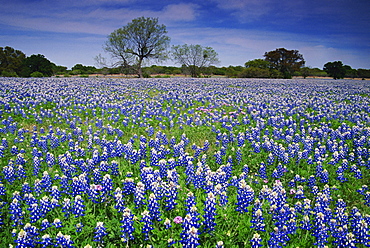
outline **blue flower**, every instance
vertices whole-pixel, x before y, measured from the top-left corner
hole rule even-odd
[[[103,237],[107,235],[106,228],[104,227],[104,223],[102,222],[97,222],[97,224],[95,228],[96,231],[95,232],[94,241],[101,244],[104,242],[103,239]]]
[[[44,231],[45,230],[51,226],[50,221],[49,223],[48,219],[44,219],[44,221],[43,219],[41,223],[41,227],[40,231]]]
[[[75,199],[72,210],[75,215],[76,218],[82,216],[84,216],[85,208],[84,210],[85,206],[84,207],[83,203],[84,202],[80,195],[77,195],[75,198]]]
[[[239,213],[248,212],[248,208],[250,204],[254,199],[254,190],[248,185],[246,183],[244,179],[242,179],[239,183],[239,185],[237,193],[237,201],[236,205],[237,205],[236,211],[241,212]]]
[[[151,219],[152,221],[156,220],[159,221],[163,220],[161,218],[160,206],[154,193],[151,193],[148,200],[148,210],[150,214]]]
[[[10,204],[9,211],[10,209],[9,213],[11,214],[10,219],[13,220],[13,226],[23,225],[22,221],[24,217],[23,216],[22,208],[21,207],[20,203],[17,199],[13,199],[13,200]]]
[[[251,221],[252,225],[251,228],[253,228],[257,231],[265,231],[265,227],[263,215],[262,209],[262,205],[259,199],[256,199],[255,202],[253,209],[252,217]]]
[[[57,219],[54,219],[53,225],[57,228],[63,227],[62,223],[60,219],[56,218]]]
[[[145,201],[145,185],[140,181],[136,184],[134,195],[135,208],[139,208],[145,204],[144,199]]]
[[[255,233],[250,241],[251,245],[252,248],[256,248],[264,246],[261,243],[262,239],[258,233]]]
[[[59,247],[59,246],[65,248],[71,248],[75,247],[73,245],[74,242],[71,240],[69,235],[63,235],[60,231],[57,235],[55,241],[56,239],[56,246]]]
[[[142,212],[142,217],[141,222],[145,223],[142,229],[142,233],[144,234],[144,240],[148,240],[149,239],[149,235],[154,228],[153,227],[153,223],[151,219],[153,219],[152,218],[147,210],[144,210],[143,214]]]
[[[54,246],[53,240],[52,239],[49,234],[46,234],[42,236],[42,241],[41,239],[40,243],[42,246],[42,248],[45,248]]]
[[[215,220],[216,213],[216,209],[215,204],[216,206],[216,200],[215,195],[211,192],[207,194],[207,197],[205,203],[204,214],[203,216],[204,220],[203,224],[204,228],[204,232],[206,232],[210,233],[213,231],[214,231],[216,225]]]
[[[121,223],[122,223],[121,228],[122,235],[121,235],[124,240],[124,242],[128,242],[130,240],[134,239],[134,238],[133,234],[135,229],[133,225],[134,221],[133,222],[134,217],[130,209],[128,208],[126,208],[123,213]]]

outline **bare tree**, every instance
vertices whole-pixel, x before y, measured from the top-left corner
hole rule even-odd
[[[204,47],[200,45],[189,45],[186,44],[182,45],[172,46],[172,52],[171,50],[172,59],[177,63],[183,66],[185,65],[189,70],[192,77],[197,77],[203,72],[205,68],[219,63],[218,55],[213,48],[209,47]]]
[[[158,18],[150,18],[140,17],[133,20],[125,26],[114,31],[108,36],[108,40],[105,44],[104,48],[112,57],[118,61],[117,63],[123,68],[131,69],[135,70],[139,77],[143,78],[142,65],[144,60],[147,59],[163,60],[167,58],[167,54],[166,51],[170,41],[170,39],[167,35],[166,26],[158,24]]]

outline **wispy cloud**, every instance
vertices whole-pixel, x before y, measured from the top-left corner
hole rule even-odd
[[[125,6],[113,8],[108,7],[104,5],[105,1],[99,0],[91,1],[73,2],[70,6],[68,2],[61,1],[64,5],[57,3],[53,7],[53,2],[42,1],[36,4],[19,3],[19,8],[12,5],[5,5],[0,17],[0,23],[5,24],[24,29],[28,29],[52,32],[75,33],[89,33],[94,34],[107,35],[115,29],[124,25],[133,19],[141,16],[152,17],[159,17],[161,22],[165,22],[170,25],[177,22],[181,22],[194,21],[198,15],[197,11],[198,7],[196,4],[186,3],[173,4],[167,5],[157,11],[149,10],[143,10],[139,8],[135,8],[136,5]],[[115,2],[122,4],[119,0]]]

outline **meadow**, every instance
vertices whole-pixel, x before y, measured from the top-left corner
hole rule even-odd
[[[370,237],[370,85],[367,81],[310,79],[293,80],[263,79],[194,79],[186,78],[154,79],[43,78],[0,78],[0,233],[1,247],[257,247],[370,247]]]

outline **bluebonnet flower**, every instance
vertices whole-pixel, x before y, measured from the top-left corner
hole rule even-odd
[[[162,220],[160,216],[161,216],[160,207],[159,203],[158,202],[154,193],[152,193],[149,195],[148,204],[148,210],[152,221],[157,220],[157,221],[161,221]]]
[[[124,241],[128,243],[128,241],[134,239],[134,238],[133,234],[135,229],[133,225],[134,221],[134,217],[130,209],[128,208],[126,208],[123,213],[121,223],[122,223],[121,228],[122,235],[121,235]]]
[[[346,225],[344,226],[340,226],[336,228],[334,228],[332,232],[332,237],[333,235],[334,239],[332,243],[337,247],[349,247],[347,242],[348,229]]]
[[[22,221],[24,217],[23,218],[23,214],[20,202],[16,199],[12,199],[14,200],[10,203],[9,211],[10,209],[9,213],[11,214],[10,219],[13,220],[13,226],[23,225]]]
[[[85,208],[84,210],[85,206],[84,207],[83,203],[84,202],[80,195],[77,195],[75,198],[75,200],[73,205],[72,210],[75,215],[76,218],[82,216],[84,216]]]
[[[2,138],[1,146],[5,147],[3,148],[8,148],[8,142],[6,138],[4,138],[6,137]]]
[[[53,154],[49,152],[46,154],[46,162],[50,168],[51,167],[54,165],[55,165],[55,158]]]
[[[110,166],[111,172],[112,175],[114,176],[118,176],[119,174],[119,165],[117,161],[112,161]]]
[[[29,236],[27,232],[23,229],[21,229],[17,236],[17,239],[15,241],[17,244],[16,248],[23,248],[34,247],[32,243],[32,241]]]
[[[113,189],[113,181],[110,176],[110,174],[107,174],[103,177],[102,182],[102,192],[103,202],[110,194],[110,193]]]
[[[77,233],[82,232],[82,229],[84,226],[82,222],[80,222],[75,225],[76,231]]]
[[[315,227],[313,231],[312,235],[316,237],[316,242],[313,244],[319,247],[324,247],[324,245],[328,242],[327,239],[329,236],[328,231],[329,233],[329,228],[326,226],[325,221],[325,215],[321,212],[316,212],[315,221]]]
[[[303,186],[299,185],[298,187],[297,185],[297,190],[295,194],[295,198],[300,199],[301,199],[305,198],[304,193],[304,191]]]
[[[56,218],[55,220],[54,218],[53,225],[57,228],[63,227],[62,223],[60,219]]]
[[[329,181],[329,174],[327,170],[325,169],[321,172],[320,177],[320,182],[323,183],[328,183]]]
[[[191,226],[189,231],[188,229],[188,237],[186,241],[187,242],[180,241],[183,243],[183,247],[186,248],[192,248],[196,247],[200,245],[199,240],[199,233],[198,229],[192,226],[192,228]]]
[[[70,187],[69,182],[69,178],[67,176],[63,175],[62,175],[60,183],[61,185],[62,192],[66,193],[69,192]]]
[[[116,203],[114,207],[119,212],[123,212],[123,211],[125,208],[124,199],[121,193],[116,193],[114,196]]]
[[[216,200],[215,195],[211,192],[207,194],[207,197],[205,202],[204,215],[203,214],[204,222],[203,221],[204,228],[204,232],[208,232],[209,233],[213,231],[214,231],[216,225],[215,220],[216,213],[216,209],[215,204],[216,206]]]
[[[145,186],[140,180],[136,185],[134,195],[135,208],[139,208],[144,205],[145,205]]]
[[[47,171],[44,171],[43,174],[41,181],[41,187],[46,191],[50,191],[52,184],[52,180],[50,176]]]
[[[40,217],[45,217],[48,212],[52,209],[51,202],[48,196],[44,196],[40,201],[39,208],[40,213]]]
[[[171,222],[167,217],[164,222],[165,228],[168,229],[171,227],[172,227]]]
[[[59,200],[61,196],[61,192],[59,190],[57,186],[52,186],[51,192],[50,194],[53,199]]]
[[[266,167],[265,163],[261,163],[260,165],[259,172],[259,177],[263,179],[267,179],[266,168]]]
[[[17,154],[16,161],[15,160],[16,165],[23,165],[27,162],[26,161],[23,154],[22,153],[18,153],[20,154]]]
[[[33,205],[32,203],[28,209],[30,212],[30,222],[33,223],[34,223],[40,219],[42,214],[39,208],[37,203],[33,203]]]
[[[16,172],[11,161],[10,161],[8,166],[4,166],[3,169],[3,173],[6,180],[11,184],[15,181],[16,177],[15,179],[15,174]]]
[[[256,248],[264,246],[261,243],[262,239],[258,233],[255,233],[250,241],[251,245],[252,248]]]
[[[93,203],[99,203],[101,202],[100,197],[101,199],[100,191],[102,190],[102,186],[100,185],[91,184],[90,187],[89,192],[88,190],[89,200],[90,198]]]
[[[251,223],[252,223],[251,228],[253,228],[258,231],[265,231],[265,227],[263,214],[262,209],[262,205],[259,199],[256,199],[254,204],[252,216]]]
[[[148,240],[149,239],[149,235],[154,228],[153,227],[153,223],[151,219],[153,219],[152,218],[147,210],[144,210],[143,214],[142,212],[142,217],[141,222],[145,223],[142,229],[142,233],[144,234],[144,240]]]
[[[126,178],[124,182],[123,183],[123,194],[127,196],[134,193],[135,189],[135,184],[133,179],[131,178]]]
[[[222,164],[222,156],[221,151],[216,151],[218,152],[215,152],[214,156],[216,160],[216,163],[220,165]]]
[[[180,186],[171,181],[170,181],[166,188],[165,197],[165,208],[168,212],[169,211],[175,208],[177,204],[176,199],[177,201],[178,189]]]
[[[239,213],[248,212],[248,208],[250,204],[254,199],[254,190],[247,184],[246,183],[244,179],[240,181],[239,184],[237,195],[237,201],[236,205],[237,205],[236,211],[241,212]]]
[[[106,228],[104,227],[104,223],[102,222],[97,222],[97,224],[95,228],[96,231],[95,232],[94,241],[98,243],[98,247],[101,247],[103,245],[104,241],[103,242],[103,237],[107,235]]]
[[[11,149],[11,153],[14,155],[17,155],[19,152],[18,148],[16,147],[18,146],[13,145]]]
[[[22,191],[23,195],[29,194],[33,191],[32,190],[28,182],[24,182],[22,186]],[[0,186],[0,195],[5,195],[5,189],[1,183]]]
[[[70,248],[74,247],[73,244],[74,243],[71,239],[69,235],[64,235],[60,232],[59,231],[55,239],[56,241],[56,243],[55,243],[57,247],[59,246],[65,248]]]
[[[102,180],[102,178],[101,171],[98,169],[94,169],[93,172],[93,180],[95,184],[101,184]]]
[[[270,238],[268,241],[269,246],[272,247],[283,247],[280,245],[286,246],[286,242],[288,241],[288,236],[286,235],[287,227],[285,226],[280,227],[282,228],[274,227],[274,231],[270,233]]]
[[[196,234],[195,235],[198,235],[198,230],[196,227],[198,223],[194,222],[194,218],[189,214],[187,214],[182,223],[183,230],[182,231],[180,235],[181,237],[181,241],[179,241],[183,244],[184,248],[190,241],[188,240],[192,237],[190,237],[191,234],[189,233],[192,228],[195,228],[195,230],[193,229],[194,232],[196,230]],[[194,233],[193,234],[194,237]],[[194,243],[194,240],[193,241]]]
[[[51,225],[49,221],[47,220],[49,219],[43,219],[41,223],[41,227],[40,231],[43,231],[50,227],[51,227]]]
[[[46,234],[41,237],[42,240],[40,242],[42,248],[45,248],[54,246],[53,240],[52,239],[49,234]]]
[[[304,230],[311,230],[312,228],[312,224],[311,226],[310,220],[308,215],[304,215],[303,218],[300,223],[301,225],[299,227]]]
[[[187,194],[187,198],[185,200],[186,211],[189,212],[190,212],[191,207],[196,205],[196,198],[192,192],[190,192]]]

